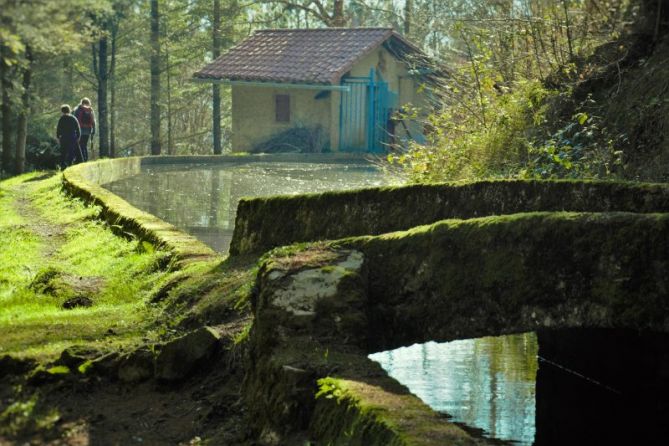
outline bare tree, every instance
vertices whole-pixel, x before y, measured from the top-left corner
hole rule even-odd
[[[99,154],[101,158],[109,156],[109,133],[108,118],[107,97],[109,76],[108,59],[108,38],[106,33],[101,36],[97,44],[93,45],[92,49],[93,55],[93,70],[95,75],[97,87],[97,100],[98,104],[97,129],[99,140]]]
[[[4,46],[0,46],[0,51],[2,51],[2,57],[0,57],[0,82],[2,90],[2,140],[2,170],[8,171],[9,169],[12,157],[11,144],[12,129],[11,120],[11,108],[10,95],[11,83],[9,69],[8,65],[5,62],[5,54],[7,50]]]
[[[118,23],[115,19],[111,26],[111,60],[109,73],[110,101],[110,112],[109,139],[110,143],[109,148],[109,156],[112,158],[116,157],[116,125],[117,121],[116,98],[116,59],[117,51],[118,29]]]
[[[409,36],[411,31],[411,27],[413,18],[413,0],[405,0],[404,17],[404,24],[403,29],[405,36]]]
[[[280,4],[295,10],[301,10],[317,19],[325,25],[331,27],[343,27],[347,25],[347,21],[344,12],[344,0],[333,0],[331,4],[327,1],[319,0],[265,0],[264,3],[273,4]]]

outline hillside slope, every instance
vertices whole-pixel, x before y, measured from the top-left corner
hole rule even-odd
[[[590,118],[591,126],[584,129],[591,135],[591,151],[607,151],[612,161],[618,159],[619,165],[612,167],[617,175],[630,180],[669,181],[669,34],[665,21],[661,20],[657,28],[651,27],[650,31],[637,28],[635,32],[601,46],[587,59],[577,63],[579,78],[567,80],[573,87],[568,95],[564,95],[553,104],[553,115],[549,125],[553,132],[573,121],[574,116],[582,112]],[[561,80],[553,79],[554,84],[561,84]]]

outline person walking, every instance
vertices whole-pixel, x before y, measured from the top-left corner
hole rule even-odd
[[[96,122],[94,112],[91,106],[91,101],[85,97],[81,99],[79,106],[78,104],[73,113],[79,124],[81,132],[81,136],[79,144],[82,153],[83,161],[88,161],[88,144],[89,140],[95,133]]]
[[[65,104],[61,106],[62,114],[57,125],[56,134],[60,144],[62,164],[63,169],[70,165],[75,163],[78,159],[83,158],[79,148],[79,141],[81,134],[80,126],[76,118],[71,113],[70,105]]]

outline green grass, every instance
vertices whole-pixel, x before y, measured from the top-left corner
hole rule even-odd
[[[41,174],[29,174],[0,182],[0,311],[0,355],[9,354],[19,357],[34,357],[38,359],[51,359],[71,344],[84,344],[106,350],[140,342],[151,336],[150,328],[158,316],[159,309],[146,304],[154,284],[163,281],[168,273],[158,267],[168,254],[138,241],[118,237],[104,224],[95,218],[100,210],[64,195],[60,186],[60,174],[47,179],[33,181]],[[93,302],[92,307],[63,310],[60,305],[74,294],[86,294]],[[46,271],[56,271],[60,278],[49,281],[47,287],[31,286],[36,277]],[[95,285],[83,290],[71,287],[71,283],[91,283]]]

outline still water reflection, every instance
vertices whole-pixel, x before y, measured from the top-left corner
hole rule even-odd
[[[369,164],[346,164],[263,162],[255,162],[232,165],[178,165],[145,167],[141,174],[104,185],[108,189],[137,207],[159,217],[198,238],[220,252],[227,252],[231,240],[237,204],[241,197],[318,192],[380,186],[400,181],[391,177]]]
[[[374,354],[369,357],[380,364],[390,375],[408,387],[412,392],[437,411],[444,412],[453,417],[453,421],[484,430],[484,435],[494,438],[513,441],[514,444],[532,445],[535,435],[535,389],[538,345],[536,335],[532,333],[439,343],[431,342]]]

